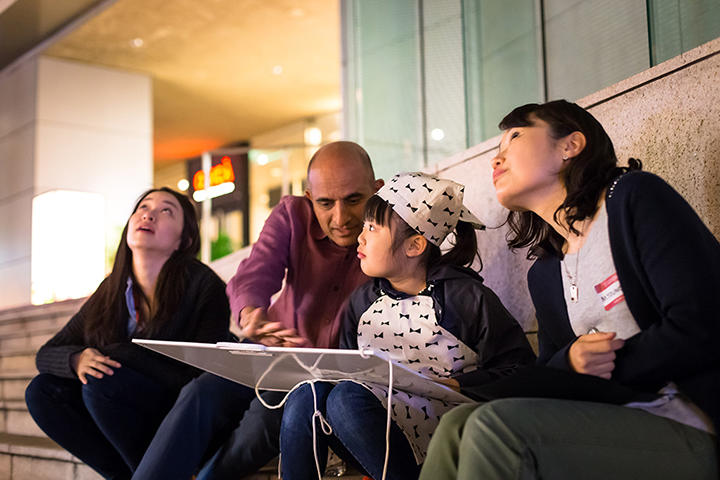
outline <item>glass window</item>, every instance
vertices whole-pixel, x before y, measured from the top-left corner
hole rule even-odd
[[[465,0],[463,4],[467,123],[467,146],[474,145],[498,133],[497,125],[504,115],[516,106],[543,100],[543,91],[541,43],[538,2],[534,0],[511,0],[499,1]]]
[[[430,2],[422,2],[423,34],[424,88],[426,110],[424,131],[427,148],[426,163],[431,165],[467,148],[466,139],[462,24],[462,8],[460,0],[434,0]]]
[[[689,1],[667,0],[648,0],[648,14],[650,33],[651,59],[652,65],[658,64],[715,38],[720,36],[720,0],[693,0]]]
[[[345,97],[347,105],[355,102],[354,108],[346,113],[346,128],[351,137],[357,140],[370,154],[378,177],[388,178],[399,171],[416,170],[423,167],[424,149],[422,131],[422,118],[424,114],[420,78],[420,58],[418,22],[419,14],[416,0],[363,0],[343,3],[345,26],[350,32],[345,37],[346,51],[350,52],[346,60]]]
[[[546,43],[546,74],[549,100],[564,98],[574,101],[649,68],[649,52],[645,0],[544,0],[545,39]]]

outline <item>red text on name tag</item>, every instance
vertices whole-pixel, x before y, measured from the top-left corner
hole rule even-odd
[[[624,301],[624,294],[621,288],[619,280],[616,273],[613,273],[612,275],[594,287],[602,302],[604,309],[607,311],[611,310],[614,306]]]

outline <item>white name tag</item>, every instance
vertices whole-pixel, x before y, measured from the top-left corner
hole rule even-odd
[[[613,273],[612,275],[594,287],[606,311],[610,311],[615,306],[623,301],[624,301],[624,294],[621,288],[619,280],[616,273]]]

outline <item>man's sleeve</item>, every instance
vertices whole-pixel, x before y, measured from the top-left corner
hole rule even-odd
[[[290,197],[286,197],[275,207],[265,223],[257,242],[253,246],[250,256],[241,262],[236,273],[227,285],[227,293],[234,319],[244,307],[249,306],[267,308],[273,294],[280,290],[289,261],[292,232],[292,221],[289,209]]]

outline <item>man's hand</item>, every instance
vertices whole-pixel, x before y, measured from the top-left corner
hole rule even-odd
[[[435,379],[436,382],[444,385],[448,387],[457,392],[460,392],[460,385],[459,383],[456,379],[447,377],[449,378],[441,378]]]
[[[113,375],[114,371],[109,367],[120,368],[121,364],[93,348],[87,348],[80,352],[73,354],[70,358],[70,362],[73,369],[82,383],[87,385],[87,380],[86,376],[90,375],[97,378],[103,378],[104,374]]]
[[[251,341],[269,346],[280,346],[289,347],[302,346],[306,344],[306,340],[298,335],[296,329],[284,329],[280,322],[269,322],[264,308],[247,306],[241,310],[239,321],[237,325],[232,323],[230,328],[230,332],[241,338],[247,338]]]
[[[580,336],[573,344],[568,351],[568,358],[571,368],[578,373],[593,375],[606,379],[610,379],[615,366],[614,362],[616,357],[615,351],[623,347],[624,340],[615,338],[617,332],[600,332]]]

